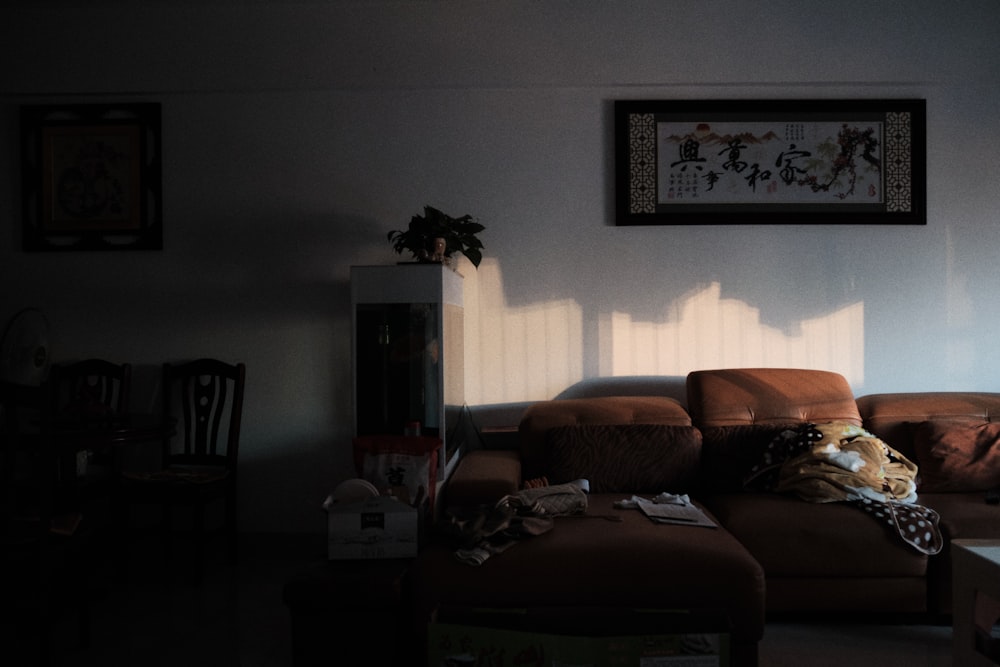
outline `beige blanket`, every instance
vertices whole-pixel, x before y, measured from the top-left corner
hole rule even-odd
[[[916,503],[916,489],[917,465],[868,431],[847,422],[829,422],[820,424],[806,424],[794,429],[786,429],[771,442],[761,463],[752,470],[746,484],[793,495],[811,503],[848,502],[862,509],[893,530],[907,544],[925,554],[939,553],[943,545],[937,512]]]
[[[857,426],[846,422],[830,422],[812,425],[820,437],[814,441],[810,449],[788,459],[781,466],[776,491],[793,493],[810,502],[829,502],[867,498],[879,501],[915,502],[917,466],[877,437]]]

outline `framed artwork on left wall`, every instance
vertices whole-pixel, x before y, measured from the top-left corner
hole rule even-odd
[[[23,248],[28,251],[112,250],[162,250],[161,119],[159,103],[102,104],[32,105],[21,107],[21,159],[23,228]]]

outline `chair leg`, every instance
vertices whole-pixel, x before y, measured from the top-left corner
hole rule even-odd
[[[226,499],[225,516],[225,527],[229,561],[232,566],[238,564],[238,556],[237,507],[235,497],[230,497]]]
[[[132,523],[132,509],[130,503],[120,496],[116,500],[113,507],[114,527],[112,531],[111,544],[114,552],[112,562],[117,562],[115,575],[119,581],[127,581],[129,574],[129,562],[128,551],[134,541],[134,531]]]
[[[52,663],[52,652],[50,639],[51,635],[50,631],[48,627],[38,629],[39,635],[38,639],[39,643],[37,650],[37,664],[40,667],[49,667]]]
[[[91,638],[92,630],[90,606],[87,598],[81,601],[78,611],[79,616],[78,623],[78,639],[80,647],[86,649],[91,648]]]
[[[163,503],[161,510],[161,537],[165,569],[169,570],[172,566],[173,562],[173,527],[172,508],[169,503]]]
[[[75,597],[77,617],[78,641],[81,648],[91,648],[91,598],[94,574],[97,561],[92,551],[88,549],[83,554],[80,565],[76,572],[70,574],[72,590]],[[101,553],[100,561],[105,561],[105,554]]]
[[[194,532],[193,536],[195,549],[194,565],[194,579],[196,583],[200,585],[203,581],[204,577],[204,565],[206,549],[205,544],[206,538],[205,515],[205,507],[204,503],[197,503],[194,509],[194,524],[193,528]]]

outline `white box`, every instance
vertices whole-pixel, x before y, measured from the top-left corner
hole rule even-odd
[[[357,502],[337,503],[331,496],[322,504],[328,515],[328,559],[367,559],[416,557],[418,550],[418,510],[391,497],[379,496]]]

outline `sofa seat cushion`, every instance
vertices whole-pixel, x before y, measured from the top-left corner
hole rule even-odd
[[[905,544],[893,531],[853,505],[842,503],[811,503],[786,495],[762,492],[715,495],[705,498],[705,505],[732,534],[743,543],[760,563],[768,577],[895,577],[922,576],[926,574],[928,557]]]
[[[943,534],[948,540],[961,539],[1000,539],[1000,505],[993,505],[985,502],[985,494],[980,492],[971,493],[925,493],[920,495],[920,503],[937,511],[940,516],[940,528]]]
[[[564,483],[583,478],[588,480],[590,490],[595,493],[658,493],[663,491],[689,493],[698,478],[702,439],[700,431],[690,426],[651,424],[625,424],[621,425],[581,425],[561,426],[549,430],[547,437],[547,475],[551,483]]]
[[[1000,540],[1000,505],[993,505],[985,503],[985,494],[981,492],[967,493],[922,493],[919,501],[940,514],[940,529],[943,536],[949,541],[957,539],[993,539]],[[932,558],[929,565],[928,590],[930,609],[945,614],[952,612],[952,591],[951,548],[945,548],[940,554]]]
[[[428,609],[443,605],[516,608],[571,606],[717,610],[725,610],[734,626],[734,636],[755,642],[763,634],[765,593],[763,571],[746,549],[726,529],[654,524],[637,509],[615,509],[613,504],[622,494],[591,494],[585,516],[556,518],[551,531],[523,540],[477,567],[457,561],[453,546],[436,540],[421,550],[414,567],[413,585],[416,599]],[[619,517],[620,521],[609,520],[604,516]]]

